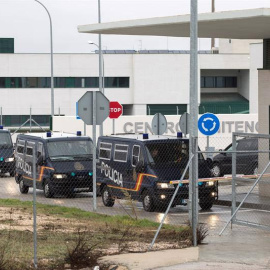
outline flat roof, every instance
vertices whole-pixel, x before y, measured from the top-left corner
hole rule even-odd
[[[270,38],[270,8],[261,8],[259,9],[254,9],[218,12],[214,13],[203,13],[198,15],[198,37],[203,38],[218,38],[241,39],[265,39]],[[78,32],[83,33],[110,34],[117,35],[140,35],[157,36],[190,37],[190,14],[186,15],[182,15],[163,17],[141,19],[121,21],[102,23],[98,24],[80,25],[78,27]]]
[[[146,142],[151,141],[149,142],[164,140],[187,140],[187,138],[179,138],[175,136],[167,135],[159,135],[149,134],[148,132],[148,139],[143,139],[143,134],[119,134],[113,135],[103,136],[100,138],[106,139],[110,139],[115,138],[119,139],[132,140],[136,140]]]

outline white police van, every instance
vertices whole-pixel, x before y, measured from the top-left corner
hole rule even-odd
[[[0,170],[1,174],[8,173],[10,174],[10,176],[14,177],[15,173],[15,165],[14,152],[13,145],[11,137],[10,131],[3,128],[3,126],[0,126]]]
[[[166,136],[142,134],[125,134],[123,135],[102,136],[98,138],[97,153],[98,157],[97,168],[97,181],[98,189],[101,193],[103,202],[105,206],[110,207],[114,206],[115,198],[126,198],[128,196],[135,200],[142,201],[144,210],[147,211],[164,210],[168,205],[175,191],[176,185],[169,183],[173,180],[180,180],[188,161],[189,149],[189,140],[170,136]],[[211,208],[217,196],[217,185],[211,181],[207,182],[199,182],[199,202],[202,209],[206,210]],[[172,205],[185,205],[189,192],[188,183],[182,184],[176,197]],[[211,165],[200,153],[199,158],[199,178],[207,178],[211,176],[210,169]],[[184,178],[188,178],[187,174]]]
[[[49,132],[43,133],[21,134],[17,136],[15,156],[16,156],[16,171],[15,180],[19,185],[20,193],[28,193],[29,187],[33,187],[33,143],[35,143],[37,150],[36,167],[37,189],[44,190],[45,197],[50,198],[58,194],[65,194],[71,196],[79,192],[91,192],[93,188],[92,171],[93,144],[91,138],[86,136],[81,136],[81,132],[77,132],[77,135],[64,133],[54,133]]]

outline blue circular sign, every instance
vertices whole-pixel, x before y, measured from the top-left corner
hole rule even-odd
[[[220,126],[220,122],[216,115],[209,113],[205,113],[199,118],[198,123],[198,128],[201,133],[207,136],[209,136],[213,135],[218,132]]]

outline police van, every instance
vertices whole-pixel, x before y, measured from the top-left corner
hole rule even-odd
[[[8,173],[10,174],[10,176],[14,177],[15,173],[15,165],[14,152],[13,145],[10,132],[9,131],[9,130],[4,129],[3,126],[0,126],[0,172],[1,174]]]
[[[91,192],[93,188],[92,173],[93,143],[89,137],[83,136],[77,131],[77,135],[71,134],[46,132],[48,133],[34,133],[25,135],[21,134],[17,136],[15,156],[16,156],[16,171],[15,180],[19,185],[20,193],[28,193],[29,187],[33,187],[33,161],[34,143],[36,146],[36,185],[37,189],[43,190],[46,198],[50,198],[59,194],[64,194],[71,196],[79,192]]]
[[[102,136],[98,138],[97,153],[98,157],[97,168],[97,181],[98,189],[101,193],[103,204],[108,207],[112,207],[115,202],[115,198],[131,198],[142,202],[144,210],[149,212],[157,210],[162,210],[166,209],[178,184],[172,184],[173,180],[180,180],[184,170],[188,162],[189,148],[189,140],[179,137],[142,134],[135,135],[131,134],[122,135]],[[217,190],[218,190],[217,183],[210,181],[201,181],[198,186],[199,192],[199,204],[202,209],[207,210],[211,208],[218,195]],[[172,206],[181,205],[186,205],[186,201],[189,193],[188,183],[182,183]],[[209,161],[204,159],[203,155],[199,153],[199,178],[207,178],[211,176],[211,165]],[[188,172],[184,177],[188,179]]]

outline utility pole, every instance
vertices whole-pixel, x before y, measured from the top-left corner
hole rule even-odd
[[[215,11],[215,0],[212,0],[211,11],[213,14]],[[211,38],[211,51],[215,46],[215,38]]]

